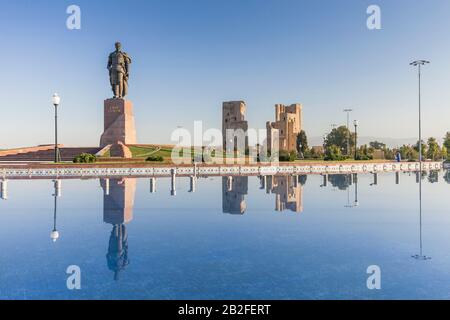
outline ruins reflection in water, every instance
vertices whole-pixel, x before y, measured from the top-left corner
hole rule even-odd
[[[259,177],[261,189],[266,190],[266,194],[275,194],[275,211],[283,211],[288,210],[299,213],[303,211],[303,186],[306,181],[307,176],[262,176]],[[236,176],[229,176],[227,177],[222,177],[222,205],[223,213],[234,214],[244,214],[247,207],[245,197],[248,193],[248,177]]]

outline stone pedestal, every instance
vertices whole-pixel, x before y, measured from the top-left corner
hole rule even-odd
[[[125,99],[108,99],[104,101],[104,131],[100,140],[100,147],[103,147],[121,142],[125,145],[136,144],[136,133],[132,101],[124,100]]]

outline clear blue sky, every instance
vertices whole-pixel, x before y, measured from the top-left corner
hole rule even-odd
[[[203,120],[206,127],[221,127],[221,102],[229,100],[245,100],[248,107],[247,116],[250,127],[265,128],[265,121],[274,119],[274,103],[304,103],[304,126],[309,136],[322,136],[333,123],[345,123],[344,106],[356,109],[353,117],[360,120],[360,134],[366,136],[401,138],[417,136],[416,72],[407,64],[418,57],[431,60],[424,73],[424,135],[442,137],[450,127],[450,42],[448,36],[450,28],[450,2],[446,0],[422,1],[380,1],[348,0],[344,1],[258,0],[201,0],[83,1],[1,0],[0,18],[1,50],[0,105],[0,148],[49,143],[53,141],[53,111],[50,102],[51,94],[56,91],[62,96],[60,142],[69,145],[97,145],[103,126],[102,112],[103,100],[111,96],[106,67],[107,56],[116,40],[121,40],[124,48],[133,58],[129,98],[135,105],[139,143],[170,143],[170,134],[177,126],[192,127],[194,120]],[[366,10],[369,4],[378,4],[382,11],[382,30],[369,31],[366,27]],[[82,30],[66,29],[66,7],[71,4],[80,5],[82,12]]]

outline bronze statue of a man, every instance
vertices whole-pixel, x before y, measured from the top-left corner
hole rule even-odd
[[[107,67],[109,71],[111,87],[115,98],[123,98],[127,95],[128,91],[128,82],[131,59],[125,52],[121,51],[121,43],[116,41],[115,46],[116,50],[109,55]]]

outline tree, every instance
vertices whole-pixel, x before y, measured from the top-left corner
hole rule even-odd
[[[409,145],[402,145],[404,146],[400,147],[398,151],[400,152],[402,160],[403,159],[407,159],[411,161],[419,159],[418,158],[418,153],[416,150],[416,149]]]
[[[426,157],[427,151],[427,146],[424,141],[421,141],[422,149],[422,159]],[[419,142],[418,140],[414,147],[414,149],[418,154],[419,152]]]
[[[449,158],[448,150],[444,144],[441,149],[441,154],[443,160],[444,158],[444,160]]]
[[[382,143],[383,142],[374,141],[369,143],[369,146],[376,150],[382,150],[386,149],[386,144]]]
[[[344,160],[345,158],[342,154],[341,150],[342,149],[335,145],[331,145],[330,147],[327,147],[325,154],[325,158],[323,158],[327,161],[337,161]]]
[[[311,149],[310,147],[308,154],[306,155],[305,156],[311,159],[323,159],[325,151],[323,148],[324,147],[312,147]]]
[[[443,145],[445,146],[447,150],[450,150],[450,130],[448,133],[447,131],[445,138],[444,136],[444,141]]]
[[[389,159],[394,160],[395,158],[395,156],[398,150],[396,149],[391,149],[386,147],[383,151],[384,151],[385,155],[385,159]]]
[[[428,159],[436,160],[440,157],[441,153],[440,148],[437,142],[436,138],[430,137],[428,140],[427,152],[426,155]]]
[[[309,149],[308,145],[307,136],[304,130],[301,130],[296,139],[296,147],[297,151],[301,156],[301,158],[304,158],[305,154],[308,153]]]
[[[367,145],[361,145],[357,150],[357,160],[369,160],[373,159],[373,148],[368,148]]]
[[[346,126],[342,126],[333,129],[327,136],[325,140],[325,144],[326,150],[332,146],[338,147],[343,154],[350,155],[355,143],[355,134],[350,132]],[[350,150],[347,150],[347,144],[349,138],[350,140]]]

